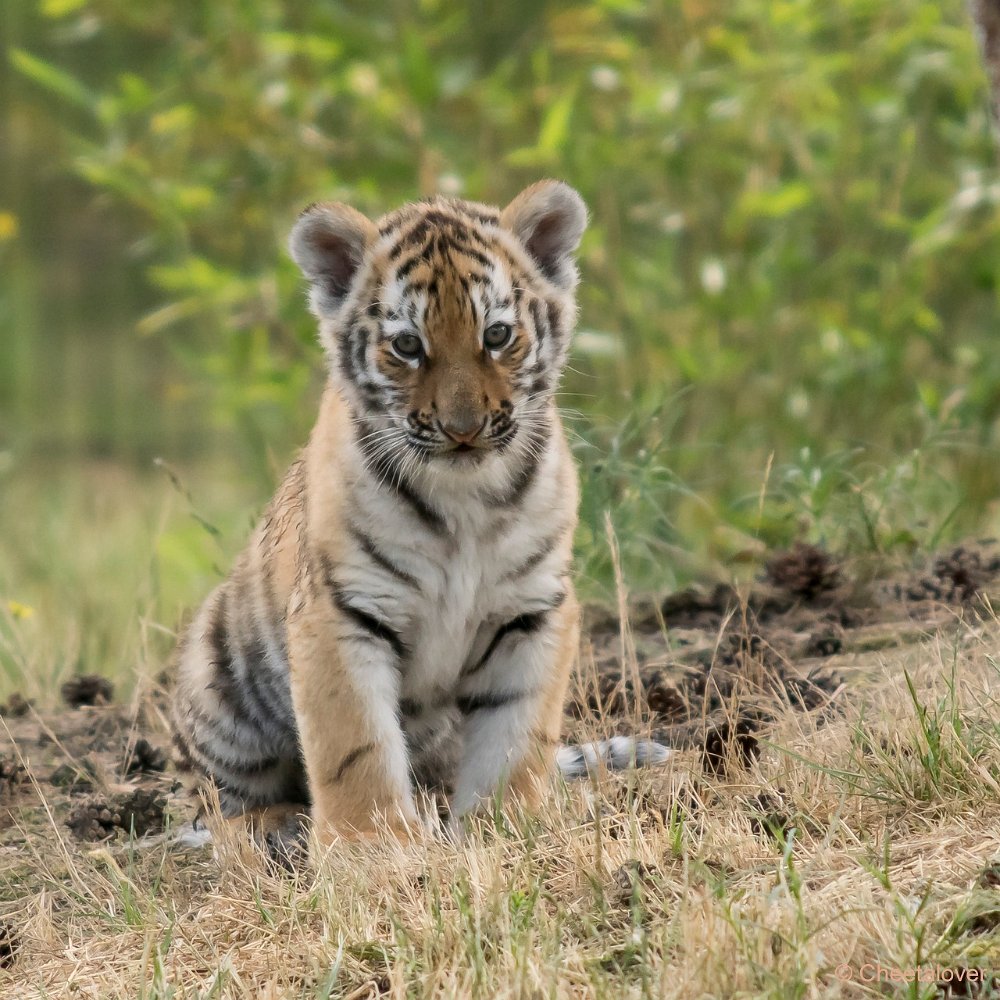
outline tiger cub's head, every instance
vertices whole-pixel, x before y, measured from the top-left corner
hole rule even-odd
[[[362,425],[388,447],[406,446],[419,458],[465,465],[502,452],[519,440],[525,448],[547,418],[549,403],[565,362],[575,314],[576,269],[573,258],[586,224],[586,209],[578,193],[559,181],[542,181],[526,189],[502,210],[473,202],[436,198],[410,204],[374,222],[344,203],[310,205],[300,217],[290,237],[290,252],[310,282],[310,306],[317,317],[334,376]]]

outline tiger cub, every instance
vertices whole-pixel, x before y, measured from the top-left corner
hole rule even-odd
[[[563,183],[543,180],[522,192],[503,211],[477,203],[436,198],[405,206],[374,223],[344,203],[317,203],[304,210],[290,237],[290,252],[306,277],[330,371],[316,426],[228,579],[207,598],[181,642],[173,715],[179,763],[214,780],[225,814],[251,816],[261,823],[309,810],[319,842],[370,834],[381,821],[402,832],[418,821],[418,798],[426,791],[446,799],[451,817],[461,817],[503,788],[535,802],[551,767],[560,734],[564,696],[578,646],[579,614],[569,570],[578,496],[577,475],[554,399],[574,324],[577,272],[572,258],[586,226],[586,209],[578,193]],[[569,768],[586,766],[587,754],[573,750]]]

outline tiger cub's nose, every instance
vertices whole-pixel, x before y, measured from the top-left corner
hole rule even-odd
[[[443,434],[458,445],[471,445],[481,433],[486,426],[487,418],[483,417],[481,421],[476,417],[471,415],[466,417],[456,417],[446,422],[439,422],[439,427]]]

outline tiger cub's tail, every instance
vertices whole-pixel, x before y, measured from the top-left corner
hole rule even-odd
[[[674,751],[670,748],[654,741],[618,735],[609,739],[573,745],[561,746],[556,753],[556,761],[559,771],[566,780],[578,779],[599,773],[603,770],[617,771],[635,767],[645,767],[662,765],[670,759]]]

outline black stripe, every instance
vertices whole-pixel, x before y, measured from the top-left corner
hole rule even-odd
[[[226,592],[223,591],[214,610],[214,620],[206,637],[213,671],[213,678],[206,687],[217,693],[220,699],[234,719],[244,722],[249,713],[246,701],[237,678],[227,642],[227,628],[225,620]]]
[[[375,742],[370,742],[356,748],[347,754],[340,764],[333,778],[334,783],[342,780],[349,769],[362,758],[375,749]]]
[[[327,556],[322,556],[324,579],[334,605],[338,609],[356,625],[374,637],[387,643],[400,661],[405,658],[407,651],[406,646],[398,632],[390,626],[367,612],[352,605],[333,577],[333,567]]]
[[[422,256],[418,254],[412,257],[400,266],[395,273],[395,279],[400,280],[404,279],[418,266],[422,263]]]
[[[405,233],[400,235],[399,240],[390,254],[390,260],[396,259],[407,249],[411,249],[418,244],[423,242],[433,228],[425,219],[420,219]]]
[[[540,629],[548,613],[548,610],[538,612],[522,614],[502,625],[496,632],[482,656],[473,666],[464,672],[465,677],[476,673],[485,667],[499,645],[506,636],[515,632],[530,634]]]
[[[351,523],[349,530],[351,535],[370,559],[401,582],[415,589],[420,590],[419,581],[412,575],[400,567],[381,551],[377,547],[371,537]]]
[[[443,228],[450,228],[457,232],[462,233],[466,232],[466,228],[461,218],[438,208],[425,211],[423,218],[428,224]]]
[[[352,372],[356,381],[360,381],[363,375],[367,375],[367,353],[369,342],[369,329],[363,326],[359,326],[352,329],[351,333],[355,339],[353,347],[353,367]],[[366,377],[365,382],[371,381]]]
[[[518,505],[530,488],[536,476],[540,463],[540,456],[534,448],[529,454],[506,494],[492,496],[490,500],[492,507],[509,507]]]
[[[420,702],[414,699],[404,698],[399,701],[400,714],[407,717],[419,716],[428,711],[438,711],[451,706],[453,702],[451,694],[440,694],[427,703]]]
[[[456,702],[458,709],[462,714],[467,715],[480,711],[494,711],[514,703],[528,696],[532,692],[522,691],[486,692],[479,694],[459,697]]]
[[[204,742],[198,739],[192,733],[191,746],[205,762],[210,771],[217,767],[237,778],[254,778],[280,765],[280,759],[274,755],[263,757],[251,762],[239,761],[221,754]]]
[[[263,554],[261,565],[261,583],[265,606],[269,621],[273,626],[270,631],[277,647],[281,664],[287,671],[288,661],[285,615],[284,611],[279,608],[274,590],[273,575],[273,568],[267,554]]]
[[[216,668],[215,675],[209,687],[217,692],[235,720],[245,725],[251,723],[265,735],[278,742],[285,742],[294,728],[294,719],[283,721],[276,717],[274,702],[281,700],[269,683],[267,692],[261,689],[262,663],[266,655],[262,639],[257,635],[252,623],[252,640],[256,645],[248,650],[237,644],[226,620],[232,594],[224,590],[215,611],[216,618],[210,633],[210,645],[213,655],[213,664]],[[238,672],[235,657],[237,653],[244,659],[244,671]]]
[[[551,331],[547,320],[542,312],[542,304],[540,299],[532,299],[529,305],[529,311],[535,326],[537,343],[541,346]]]
[[[178,729],[174,728],[171,735],[171,742],[178,755],[175,759],[175,763],[179,770],[187,771],[200,770],[198,763],[193,756],[187,742],[184,737]]]
[[[229,649],[234,653],[238,653],[243,663],[243,672],[236,677],[242,681],[243,700],[248,713],[269,736],[280,739],[286,735],[289,721],[294,725],[294,718],[283,722],[276,716],[275,711],[281,698],[275,690],[266,667],[267,656],[265,644],[251,616],[247,642],[238,642],[233,632],[229,634]]]
[[[370,327],[361,325],[356,326],[352,323],[340,341],[338,346],[340,368],[346,380],[357,389],[368,412],[378,412],[384,409],[381,391],[372,378],[367,364],[367,352],[372,331]]]
[[[250,646],[243,648],[246,667],[246,683],[255,702],[267,714],[267,718],[281,730],[282,724],[286,729],[295,727],[294,713],[289,702],[286,702],[286,690],[280,678],[276,678],[269,666],[269,660],[264,640],[253,623],[253,632]]]
[[[544,374],[538,376],[529,387],[529,393],[534,396],[538,395],[549,390],[550,386],[550,382],[548,374]]]
[[[452,240],[452,245],[455,250],[465,256],[475,261],[482,266],[488,268],[493,265],[493,261],[483,252],[465,243]]]
[[[549,300],[546,304],[546,313],[549,326],[556,338],[561,340],[563,336],[563,331],[561,327],[561,312],[558,305],[555,301]]]
[[[489,499],[493,507],[509,507],[518,505],[523,499],[532,486],[542,459],[546,452],[547,438],[549,427],[547,421],[540,426],[532,427],[525,431],[529,439],[529,451],[520,470],[514,478],[508,491],[501,495],[494,495]]]
[[[415,213],[412,206],[406,205],[394,211],[385,218],[379,228],[379,232],[380,236],[385,237],[414,219]]]
[[[525,575],[535,568],[555,549],[564,534],[560,532],[553,535],[544,541],[539,549],[517,566],[502,577],[502,582],[508,582]]]
[[[408,285],[410,293],[425,291],[430,298],[436,297],[438,289],[438,280],[436,275],[427,280],[419,281],[415,280]]]
[[[350,377],[352,382],[356,380],[357,374],[354,369],[353,362],[353,336],[358,318],[357,313],[352,313],[345,323],[345,331],[339,339],[338,352],[340,369],[346,376]]]
[[[358,445],[364,456],[366,465],[370,473],[375,476],[380,486],[387,485],[402,499],[408,503],[413,511],[426,526],[438,533],[445,533],[448,527],[441,515],[416,493],[413,487],[403,474],[397,459],[379,447],[378,442],[368,437],[373,430],[367,422],[359,421],[357,425],[358,429]]]
[[[274,644],[279,662],[275,665],[270,655],[267,660],[267,674],[269,679],[277,682],[277,687],[269,682],[268,687],[274,694],[279,712],[286,723],[294,729],[296,724],[288,679],[288,663],[287,638],[284,613],[279,611],[273,587],[272,568],[268,558],[264,554],[261,564],[261,583],[267,620],[261,625],[266,625]]]

